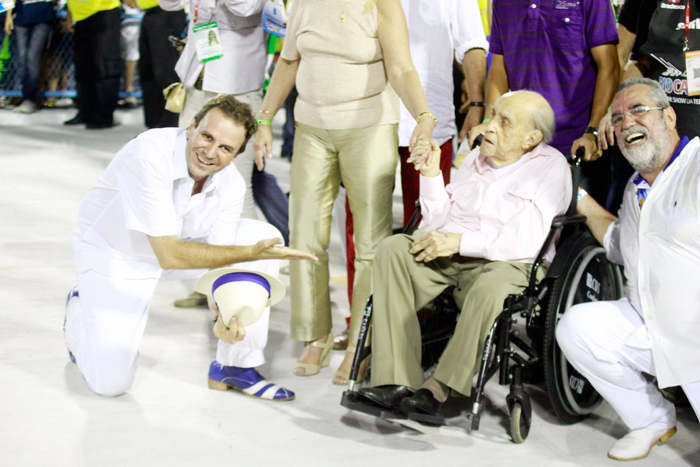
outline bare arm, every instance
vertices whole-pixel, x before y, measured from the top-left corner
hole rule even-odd
[[[486,82],[486,106],[484,115],[486,119],[490,119],[493,113],[493,104],[504,94],[509,91],[509,83],[503,55],[493,53],[491,56],[492,58],[491,65]],[[468,134],[469,138],[469,145],[473,146],[475,138],[481,134],[484,134],[486,126],[484,124],[480,124],[470,130]]]
[[[594,61],[597,67],[597,74],[590,119],[588,125],[594,127],[598,128],[601,121],[605,115],[614,95],[620,73],[616,47],[614,44],[606,44],[592,48],[591,52]],[[597,140],[595,136],[591,134],[585,134],[572,143],[571,153],[574,154],[579,147],[584,147],[585,151],[584,160],[588,161],[598,159],[602,154],[602,149],[599,148]]]
[[[9,9],[5,12],[6,14],[4,28],[5,34],[9,36],[12,32],[14,28],[13,9]]]
[[[637,34],[632,32],[620,23],[618,26],[618,33],[619,41],[617,45],[618,61],[621,72],[624,70],[630,56]]]
[[[274,116],[282,105],[295,85],[297,72],[299,65],[299,60],[292,61],[281,58],[279,58],[272,77],[260,111],[258,116],[263,120],[272,120]],[[255,162],[259,170],[263,170],[264,166],[264,157],[266,153],[269,159],[272,157],[272,147],[273,137],[272,130],[270,125],[259,125],[254,144],[254,152]]]
[[[645,57],[638,60],[630,59],[622,71],[619,82],[621,83],[628,79],[638,77],[643,77],[648,75],[649,59]],[[610,123],[610,112],[608,111],[601,121],[599,128],[598,142],[601,148],[605,150],[610,146],[615,145],[614,129]]]
[[[201,269],[223,267],[235,263],[265,259],[306,259],[315,261],[316,257],[311,254],[276,245],[282,243],[282,239],[272,239],[262,240],[255,245],[241,246],[221,246],[182,241],[176,235],[156,237],[148,236],[149,241],[162,269]]]
[[[577,210],[579,214],[586,216],[586,224],[598,242],[602,245],[606,233],[610,225],[617,220],[617,217],[610,213],[601,206],[589,195],[584,195],[577,203]]]
[[[486,53],[484,49],[470,49],[464,56],[462,65],[466,83],[469,101],[474,102],[483,102],[486,73]],[[459,140],[462,141],[468,134],[470,129],[480,124],[484,117],[485,107],[470,106],[462,128],[459,134]]]
[[[410,54],[408,31],[404,14],[399,0],[378,0],[377,4],[378,20],[378,35],[388,80],[412,116],[416,118],[422,113],[429,111],[428,103]],[[420,139],[431,141],[435,121],[430,116],[426,115],[419,120],[409,143],[409,150],[413,150],[416,142]],[[429,154],[423,154],[425,158]]]

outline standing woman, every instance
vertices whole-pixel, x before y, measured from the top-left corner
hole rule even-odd
[[[321,367],[328,366],[332,345],[328,258],[332,206],[341,182],[345,186],[354,220],[356,255],[350,343],[343,362],[332,381],[336,384],[347,384],[363,308],[371,292],[373,259],[376,245],[392,233],[392,193],[397,161],[399,109],[397,94],[418,122],[411,140],[411,149],[419,139],[430,140],[436,121],[430,111],[410,55],[406,22],[399,0],[296,0],[290,15],[285,43],[259,115],[259,127],[255,144],[256,163],[261,168],[265,151],[270,157],[272,150],[272,131],[269,123],[295,84],[299,94],[295,108],[296,127],[291,178],[290,218],[290,246],[314,253],[319,259],[318,263],[290,263],[291,285],[291,336],[307,344],[293,371],[300,376],[316,375]],[[429,154],[413,154],[412,158],[424,158]]]

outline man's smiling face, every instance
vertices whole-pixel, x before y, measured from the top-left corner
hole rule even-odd
[[[243,125],[238,124],[226,116],[217,108],[213,108],[203,117],[198,126],[195,126],[194,120],[187,129],[187,135],[186,154],[188,170],[191,177],[198,182],[213,174],[222,170],[228,166],[237,155],[245,140],[246,133]]]
[[[613,101],[611,112],[613,119],[622,115],[622,121],[615,129],[615,135],[620,149],[625,157],[636,170],[643,173],[655,170],[665,161],[672,135],[671,131],[674,127],[675,115],[671,108],[655,109],[656,105],[651,99],[648,86],[643,85],[633,85],[619,93]],[[654,108],[641,115],[633,116],[629,112],[644,106]]]

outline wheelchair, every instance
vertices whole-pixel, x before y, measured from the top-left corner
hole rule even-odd
[[[549,233],[533,264],[528,286],[519,294],[507,296],[502,313],[497,317],[485,341],[475,388],[472,392],[472,412],[464,412],[459,416],[467,418],[467,431],[478,431],[485,384],[497,373],[499,385],[510,385],[510,391],[506,399],[512,441],[517,444],[524,442],[529,434],[532,418],[532,405],[524,384],[543,383],[554,413],[565,424],[573,424],[588,416],[602,402],[602,398],[582,375],[568,363],[555,341],[555,328],[562,315],[573,305],[585,302],[620,299],[623,294],[622,276],[618,266],[608,261],[604,250],[585,227],[585,217],[576,214],[576,202],[580,176],[580,165],[583,154],[578,152],[572,159],[573,196],[566,214],[554,218]],[[388,420],[409,419],[433,425],[444,425],[448,423],[446,418],[413,413],[408,416],[372,405],[357,397],[356,388],[361,363],[371,354],[371,348],[366,341],[370,330],[373,305],[371,296],[364,311],[348,388],[342,395],[341,406]],[[423,342],[423,358],[422,365],[425,370],[436,362],[450,337],[459,312],[450,293],[446,291],[419,313]],[[538,283],[536,278],[545,254],[552,242],[556,243],[556,254],[544,278]],[[447,316],[447,324],[441,323],[442,329],[435,329],[428,319],[430,315]],[[418,222],[420,212],[418,208],[405,232],[412,232]],[[525,322],[526,336],[516,327],[519,316]]]

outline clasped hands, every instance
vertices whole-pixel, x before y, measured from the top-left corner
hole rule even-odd
[[[412,149],[410,148],[411,153],[407,161],[414,164],[414,168],[426,177],[437,177],[440,173],[441,148],[435,140],[428,140],[420,137],[416,142]]]

